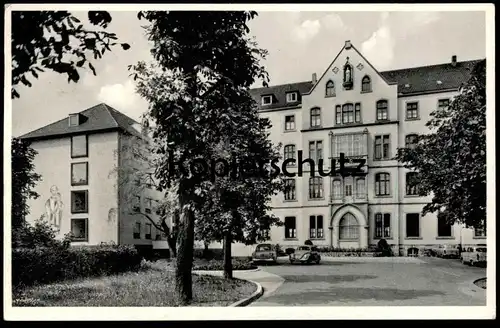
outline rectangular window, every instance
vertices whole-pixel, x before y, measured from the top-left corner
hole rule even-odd
[[[87,157],[88,155],[88,142],[87,135],[80,135],[76,136],[71,137],[71,156],[72,158],[83,157]]]
[[[438,221],[438,237],[452,237],[452,225],[447,222],[446,216],[440,213],[439,213],[437,217]]]
[[[145,238],[146,239],[152,239],[152,224],[147,223],[145,226],[146,227]]]
[[[323,159],[323,154],[322,141],[310,141],[309,144],[309,158],[315,161],[316,163],[316,165],[318,165],[317,161],[320,159]]]
[[[291,92],[286,94],[286,101],[289,102],[297,102],[298,100],[298,96],[297,92]]]
[[[150,214],[152,211],[152,201],[154,201],[150,198],[146,198],[145,201],[145,213]]]
[[[78,126],[79,124],[79,114],[70,114],[69,119],[69,126]]]
[[[378,196],[386,196],[390,195],[390,177],[389,173],[377,173],[375,177],[375,195]]]
[[[335,107],[336,115],[336,124],[341,124],[342,120],[341,122],[342,114],[341,107],[342,106],[338,105]]]
[[[284,195],[285,200],[295,200],[296,198],[296,194],[295,196],[296,190],[295,179],[285,179],[284,182],[285,186]]]
[[[367,152],[366,151],[365,136],[361,133],[356,133],[352,134],[333,135],[332,142],[332,153],[334,158],[339,158],[342,152],[347,157],[366,156]]]
[[[353,195],[352,188],[352,184],[350,183],[346,183],[345,186],[345,196],[351,196]]]
[[[77,191],[71,191],[71,213],[88,213],[88,190],[79,190]]]
[[[157,200],[155,200],[154,203],[154,210],[157,215],[160,215],[161,213],[160,202]]]
[[[342,199],[342,188],[341,186],[342,184],[340,180],[333,180],[332,186],[333,192],[333,198],[336,199]]]
[[[292,239],[297,237],[296,232],[296,218],[294,217],[285,217],[285,225],[284,223],[285,229],[285,238],[288,239]]]
[[[388,120],[388,102],[385,100],[381,100],[376,103],[376,106],[377,120]]]
[[[157,229],[155,229],[156,231],[155,240],[161,240],[161,231]]]
[[[313,239],[319,239],[324,238],[323,229],[323,216],[319,215],[317,216],[310,216],[310,238]]]
[[[376,213],[375,216],[375,238],[390,238],[391,234],[391,217],[389,213]]]
[[[320,127],[321,125],[321,112],[320,108],[312,108],[310,112],[310,126],[313,127]]]
[[[406,214],[406,236],[410,238],[415,238],[420,237],[420,214],[418,213],[410,213]]]
[[[323,198],[323,178],[321,177],[314,177],[309,179],[309,198],[312,199],[319,199]]]
[[[365,181],[366,180],[362,178],[358,178],[356,181],[356,198],[365,198],[366,196]]]
[[[86,218],[72,218],[71,221],[71,240],[74,241],[88,241],[88,219]]]
[[[449,106],[450,100],[448,99],[439,99],[438,102],[438,109],[442,110],[443,109],[447,108]]]
[[[411,196],[419,195],[418,185],[417,174],[414,172],[408,172],[406,175],[406,195],[413,195]]]
[[[134,196],[132,199],[132,210],[135,212],[140,212],[141,208],[141,200],[140,196]]]
[[[361,105],[360,103],[356,103],[355,106],[355,121],[356,123],[360,123],[361,121]]]
[[[262,105],[268,105],[272,104],[272,96],[270,95],[266,95],[268,96],[262,96]]]
[[[344,124],[353,123],[354,121],[354,109],[353,104],[344,104],[342,107],[342,121]]]
[[[410,103],[406,103],[406,119],[417,119],[418,117],[418,102],[408,102]]]
[[[133,234],[133,238],[136,239],[141,239],[141,223],[137,222],[136,222],[134,226]]]
[[[382,136],[375,136],[374,156],[375,160],[385,160],[390,159],[390,135],[384,135]]]
[[[72,186],[81,185],[88,185],[88,162],[82,162],[80,163],[71,163],[71,184]]]
[[[288,115],[290,116],[285,116],[285,129],[286,131],[295,130],[295,116],[293,115]]]

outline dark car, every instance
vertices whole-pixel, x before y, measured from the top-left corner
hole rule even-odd
[[[306,245],[302,245],[297,247],[294,253],[290,254],[290,263],[309,263],[307,264],[314,263],[319,264],[321,260],[321,257],[317,248],[318,247]]]
[[[276,263],[277,259],[277,255],[276,248],[271,244],[266,243],[264,244],[258,244],[255,249],[255,250],[252,254],[252,261],[255,262],[271,262]]]

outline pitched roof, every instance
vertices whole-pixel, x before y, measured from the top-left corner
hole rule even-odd
[[[261,96],[268,95],[273,95],[274,99],[272,104],[265,106],[265,109],[269,109],[287,107],[294,107],[300,105],[301,101],[301,95],[307,92],[311,89],[313,85],[312,81],[307,81],[305,82],[293,83],[273,86],[253,89],[249,90],[249,92],[256,102],[261,106]],[[299,97],[297,102],[293,102],[289,103],[286,102],[286,92],[298,92]]]
[[[481,60],[459,61],[454,67],[450,63],[435,65],[410,68],[380,72],[387,80],[397,82],[398,86],[398,93],[402,94],[419,93],[443,90],[459,88],[463,83],[467,82],[474,67]]]
[[[115,129],[124,131],[133,135],[140,136],[140,132],[133,126],[139,124],[138,122],[120,112],[104,103],[101,103],[78,113],[85,118],[81,124],[77,126],[70,126],[67,117],[21,136],[22,139],[42,139],[52,137],[63,136],[84,133],[94,133],[102,131]]]
[[[398,85],[398,95],[404,95],[417,93],[436,92],[459,88],[464,83],[469,79],[472,68],[482,60],[459,61],[454,67],[450,63],[401,69],[379,72],[389,83],[394,83]],[[301,101],[301,97],[299,97],[299,101],[294,103],[286,103],[286,92],[297,90],[301,94],[307,93],[313,86],[312,81],[305,81],[305,82],[277,85],[266,88],[256,88],[249,91],[252,96],[261,110],[280,108],[294,107],[300,105]],[[261,101],[261,96],[274,94],[275,101],[270,105],[262,106]]]

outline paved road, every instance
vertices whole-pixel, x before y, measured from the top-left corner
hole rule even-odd
[[[402,260],[366,260],[353,258],[348,260],[344,259],[329,263],[323,262],[318,265],[293,265],[286,263],[273,266],[261,266],[263,272],[252,278],[262,284],[266,291],[266,282],[270,285],[272,290],[267,292],[258,300],[249,306],[358,306],[362,305],[371,306],[394,306],[398,305],[411,306],[486,306],[486,298],[484,290],[475,290],[470,288],[470,281],[486,276],[486,269],[463,265],[458,260],[433,258],[422,258],[422,260],[411,260],[404,264]],[[278,280],[276,276],[280,276],[284,280]],[[272,274],[267,277],[264,272]]]

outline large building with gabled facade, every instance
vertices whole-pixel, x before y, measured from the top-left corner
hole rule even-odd
[[[480,60],[460,61],[453,55],[448,63],[380,72],[362,55],[350,41],[346,41],[344,46],[319,78],[313,73],[311,81],[300,82],[253,89],[251,93],[258,105],[262,117],[268,117],[273,125],[269,135],[273,142],[283,144],[283,159],[297,158],[298,150],[303,151],[303,159],[324,160],[325,173],[330,171],[331,159],[336,159],[339,167],[340,153],[344,153],[346,158],[354,161],[365,160],[359,176],[311,176],[311,165],[305,162],[303,177],[290,177],[286,179],[287,190],[272,199],[273,212],[282,219],[284,226],[271,229],[271,240],[283,247],[296,246],[309,239],[316,245],[340,248],[363,248],[377,244],[383,237],[399,255],[415,255],[440,244],[469,244],[486,243],[485,231],[466,229],[458,225],[451,226],[435,214],[421,215],[422,209],[432,198],[418,196],[418,181],[412,180],[412,172],[393,159],[398,147],[411,147],[415,135],[430,132],[426,126],[434,109],[447,105],[459,91],[459,87],[467,81],[473,67]],[[288,165],[288,172],[298,172],[298,163]]]

